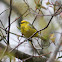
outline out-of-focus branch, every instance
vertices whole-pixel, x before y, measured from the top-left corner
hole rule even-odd
[[[0,22],[2,26],[5,30],[6,34],[7,33],[5,27],[0,19]],[[3,12],[2,11],[2,13],[3,13]]]
[[[37,18],[37,15],[36,15],[32,23],[32,26]]]
[[[42,62],[40,61],[45,62],[46,62],[47,59],[45,58],[39,58],[43,56],[42,55],[38,56],[32,56],[22,52],[15,49],[11,52],[15,55],[13,56],[18,57],[16,58],[20,59],[26,62]],[[6,46],[4,46],[4,45],[0,43],[0,48],[4,49]],[[11,46],[10,48],[9,46],[9,50],[12,50]],[[48,52],[48,54],[49,54],[49,53]]]
[[[60,47],[62,42],[62,34],[61,32],[61,36],[59,41],[58,42],[54,51],[50,57],[47,61],[48,62],[54,62],[55,59]]]
[[[19,15],[21,15],[17,8],[15,7],[17,6],[12,5],[14,11]],[[1,1],[7,5],[8,6],[10,6],[9,1],[10,0],[0,0]]]
[[[28,10],[28,6],[27,8],[25,3],[21,3],[21,1],[17,3],[15,3],[17,2],[13,0],[14,5],[13,3],[12,6],[12,10],[19,16],[21,16],[21,13],[22,15],[23,16]],[[11,0],[0,0],[1,1],[8,6],[10,6],[9,1]],[[23,5],[23,6],[22,7],[22,5]],[[21,17],[21,18],[22,18],[23,17]]]
[[[5,10],[0,13],[0,15],[4,13],[5,11],[9,10],[9,8]]]

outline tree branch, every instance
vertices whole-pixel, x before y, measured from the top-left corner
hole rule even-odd
[[[38,56],[32,56],[22,52],[15,49],[12,51],[12,52],[16,58],[20,59],[26,62],[42,62],[40,61],[44,62],[48,59],[42,57],[42,55]],[[5,46],[4,45],[0,43],[0,48],[5,49],[7,47]],[[10,48],[9,46],[9,50],[12,50],[11,46]],[[41,57],[41,58],[40,59],[40,57]]]
[[[12,0],[10,0],[10,10],[8,20],[8,27],[9,25],[8,30],[8,34],[7,39],[7,43],[9,46],[9,38],[10,26],[10,20],[12,9]]]

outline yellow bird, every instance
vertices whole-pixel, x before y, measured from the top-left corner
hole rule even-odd
[[[24,20],[20,22],[22,23],[20,25],[21,33],[27,38],[28,38],[34,34],[32,33],[35,33],[37,31],[34,27],[33,25],[28,22]],[[38,37],[42,39],[43,40],[47,40],[45,39],[41,36],[40,37],[39,33],[37,33],[32,37]]]

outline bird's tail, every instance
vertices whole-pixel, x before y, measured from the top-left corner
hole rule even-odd
[[[38,36],[41,40],[46,41],[47,41],[47,39],[40,35]]]

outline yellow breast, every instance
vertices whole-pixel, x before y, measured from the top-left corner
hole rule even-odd
[[[36,31],[36,29],[32,28],[28,23],[24,23],[22,24],[21,25],[21,33],[27,38],[33,35],[33,33],[37,32]],[[33,37],[38,37],[38,32],[37,34]]]

